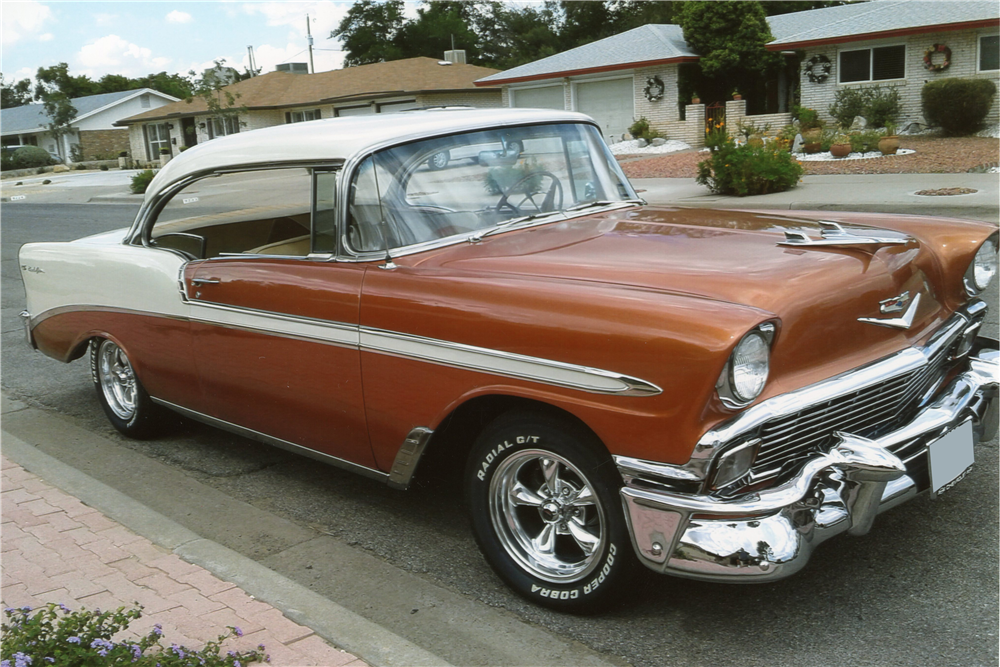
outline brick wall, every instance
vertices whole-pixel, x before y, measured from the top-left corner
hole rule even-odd
[[[129,129],[114,129],[112,130],[88,130],[80,131],[79,138],[82,154],[85,160],[116,158],[120,152],[130,150],[130,142]]]
[[[678,64],[669,64],[633,70],[633,90],[635,109],[635,120],[644,117],[649,121],[651,127],[662,132],[668,133],[669,138],[687,141],[671,133],[668,127],[673,128],[674,133],[678,132],[677,127],[687,127],[676,123],[681,123],[678,102]],[[644,92],[649,79],[658,75],[664,84],[664,96],[659,100],[654,102],[647,99]],[[686,136],[685,130],[680,132]]]
[[[746,116],[746,100],[731,100],[726,102],[726,124],[729,129],[730,135],[733,136],[739,123],[745,120],[752,123],[762,130],[768,126],[770,135],[777,134],[783,127],[792,123],[791,113],[783,113],[765,114]]]
[[[675,120],[667,122],[663,122],[656,126],[668,139],[682,141],[695,148],[704,147],[705,123],[705,104],[685,105],[685,121]]]
[[[880,83],[884,87],[892,87],[898,90],[902,104],[902,112],[897,124],[902,126],[910,122],[925,122],[922,114],[921,89],[926,82],[952,77],[985,78],[1000,84],[1000,72],[978,73],[978,39],[982,35],[996,34],[995,30],[969,30],[916,35],[874,42],[856,42],[843,45],[839,48],[834,45],[805,51],[805,60],[821,54],[829,58],[833,66],[830,76],[823,83],[811,83],[803,71],[800,76],[802,106],[815,109],[824,120],[832,121],[828,108],[834,101],[837,91],[846,88],[861,88],[879,85],[879,82],[838,84],[838,50],[848,50],[904,44],[906,48],[906,79]],[[944,44],[952,50],[951,66],[940,72],[933,72],[924,68],[923,59],[924,51],[934,44]],[[988,117],[989,122],[996,123],[1000,117],[1000,104],[995,100]]]

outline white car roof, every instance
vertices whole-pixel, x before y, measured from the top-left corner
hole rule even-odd
[[[346,160],[371,148],[425,137],[506,126],[553,122],[593,122],[589,116],[573,112],[538,109],[489,109],[444,108],[399,113],[390,115],[376,114],[296,123],[240,133],[205,142],[181,153],[160,170],[147,189],[145,202],[149,201],[169,185],[195,173],[229,167],[260,165],[279,162]]]

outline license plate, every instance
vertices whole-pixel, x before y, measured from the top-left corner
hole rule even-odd
[[[929,458],[929,471],[931,496],[935,497],[950,489],[962,479],[972,467],[974,461],[973,444],[973,430],[971,421],[967,421],[930,445],[928,450]]]

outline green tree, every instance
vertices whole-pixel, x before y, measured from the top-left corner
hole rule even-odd
[[[557,10],[550,4],[536,7],[531,5],[511,5],[501,2],[480,3],[480,10],[474,16],[474,29],[480,40],[478,64],[505,70],[552,55],[557,52],[558,38],[557,34],[558,24]]]
[[[345,53],[345,67],[399,59],[405,57],[397,43],[397,39],[406,22],[403,12],[403,0],[389,0],[385,2],[378,2],[371,0],[362,0],[353,4],[336,30],[331,32],[330,37],[340,39]]]
[[[479,63],[479,36],[474,32],[473,27],[479,7],[474,2],[458,2],[441,0],[425,4],[417,10],[418,14],[416,19],[404,23],[397,35],[397,42],[403,57],[414,57],[423,56],[441,58],[446,50],[451,50],[454,43],[456,49],[462,49],[466,51],[467,62]]]
[[[47,68],[39,67],[36,76],[35,98],[42,100],[45,94],[57,91],[70,99],[96,94],[99,92],[97,84],[85,75],[73,76],[69,73],[68,63],[61,63]]]
[[[62,138],[73,133],[72,123],[78,112],[67,95],[58,91],[46,91],[42,96],[43,110],[50,121],[44,125],[55,140],[58,152],[64,163],[69,156],[65,153]]]
[[[199,78],[193,70],[189,72],[193,82],[193,95],[187,98],[185,102],[192,103],[195,97],[200,98],[206,103],[210,115],[213,120],[218,120],[222,126],[234,122],[245,125],[240,119],[240,114],[246,114],[248,110],[244,104],[236,105],[241,97],[241,93],[229,89],[233,83],[238,82],[240,75],[238,71],[233,68],[225,66],[222,60],[216,60],[214,67],[206,69]]]
[[[2,74],[0,74],[0,108],[11,108],[26,105],[32,103],[31,82],[29,79],[23,79],[19,81],[10,83],[5,82]]]
[[[192,83],[190,79],[180,74],[168,74],[164,71],[156,74],[151,74],[136,80],[138,87],[150,88],[179,99],[185,99],[190,97],[193,93]]]
[[[762,3],[730,0],[711,2],[681,2],[677,15],[677,21],[682,28],[686,43],[700,56],[699,65],[700,73],[695,84],[701,94],[709,99],[724,99],[733,90],[776,73],[782,65],[781,55],[765,50],[765,46],[772,38]]]

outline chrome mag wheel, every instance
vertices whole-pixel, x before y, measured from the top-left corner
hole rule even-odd
[[[127,422],[134,418],[137,408],[137,384],[135,374],[127,357],[120,347],[110,340],[103,340],[100,345],[97,352],[97,379],[100,390],[109,409],[119,418]]]
[[[537,578],[555,584],[577,582],[591,574],[598,566],[606,544],[607,533],[605,512],[591,484],[582,472],[568,460],[548,451],[537,449],[524,449],[509,456],[500,463],[490,482],[489,497],[490,518],[495,532],[507,554],[527,572]]]

